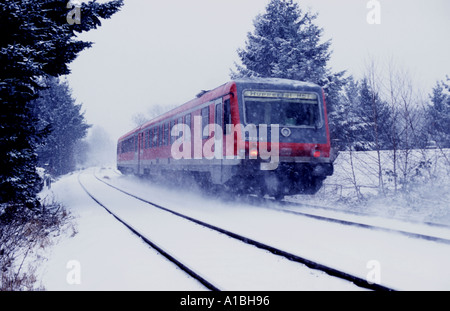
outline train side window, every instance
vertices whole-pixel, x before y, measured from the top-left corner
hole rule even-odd
[[[202,122],[202,133],[203,133],[204,128],[208,126],[210,122],[209,121],[209,105],[201,110]],[[210,136],[208,135],[202,135],[203,139],[206,139]]]
[[[152,148],[153,146],[153,136],[154,128],[151,128],[149,131],[149,135],[148,140],[149,148]]]
[[[224,104],[220,103],[215,106],[215,124],[221,128],[223,129],[223,118],[222,109],[223,105]]]
[[[156,127],[154,127],[153,130],[152,143],[152,147],[156,147],[155,148],[158,146],[157,143],[158,136],[157,135],[158,128]]]
[[[153,129],[149,129],[148,134],[148,147],[149,149],[152,148],[152,139]]]
[[[155,132],[155,128],[153,128],[150,130],[149,143],[149,147],[152,148],[154,147],[154,140]]]
[[[159,146],[162,146],[163,144],[163,124],[161,124],[159,128]]]
[[[171,135],[172,134],[172,130],[173,130],[176,124],[176,120],[172,120],[170,123],[169,134],[168,134],[170,139],[170,143],[174,143],[174,142],[176,139],[176,137]]]
[[[164,145],[166,145],[166,147],[169,143],[169,123],[166,123],[164,127]]]
[[[228,124],[231,124],[231,114],[230,103],[230,99],[226,99],[224,103],[224,108],[223,125],[223,130],[224,134],[227,134],[226,129]]]
[[[178,135],[176,139],[180,138],[182,136],[182,132],[180,132],[184,129],[183,126],[184,126],[183,121],[183,117],[179,117],[177,122],[178,124]]]
[[[144,131],[142,135],[143,135],[142,140],[143,138],[143,149],[147,149],[148,147],[147,141],[148,139],[148,131]]]
[[[187,114],[185,117],[185,126],[186,124],[185,133],[185,141],[189,141],[191,138],[191,114]]]
[[[150,148],[153,148],[155,146],[154,142],[155,132],[155,128],[153,128],[150,130],[149,143]]]
[[[137,152],[138,150],[138,139],[139,139],[138,135],[135,135],[134,138],[135,149],[134,147],[135,150],[133,151]]]

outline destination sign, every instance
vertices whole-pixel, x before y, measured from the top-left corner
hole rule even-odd
[[[305,93],[283,92],[263,91],[247,90],[249,91],[244,91],[244,96],[249,97],[275,98],[296,99],[300,99],[313,100],[317,99],[317,94],[311,93]]]

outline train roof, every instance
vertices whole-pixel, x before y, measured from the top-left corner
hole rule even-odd
[[[237,82],[235,83],[246,84],[269,84],[279,86],[287,86],[291,88],[293,87],[314,88],[320,88],[320,86],[316,84],[310,82],[306,82],[294,80],[279,78],[240,78],[233,81]]]

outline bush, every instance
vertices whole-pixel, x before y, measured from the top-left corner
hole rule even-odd
[[[37,268],[36,261],[40,257],[39,252],[51,244],[52,238],[60,234],[62,229],[71,217],[61,204],[54,202],[44,204],[37,208],[31,210],[23,206],[17,205],[6,205],[0,206],[0,291],[9,291],[40,290],[45,289],[37,283],[35,272]]]

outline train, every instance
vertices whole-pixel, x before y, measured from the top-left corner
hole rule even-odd
[[[172,176],[177,179],[187,176],[194,179],[202,186],[209,186],[235,192],[270,196],[280,199],[288,195],[307,194],[315,194],[322,186],[325,179],[333,174],[333,160],[325,95],[321,87],[313,83],[277,78],[249,78],[230,81],[214,89],[200,92],[195,98],[165,113],[121,136],[117,144],[117,168],[124,174],[134,174],[142,176]]]

